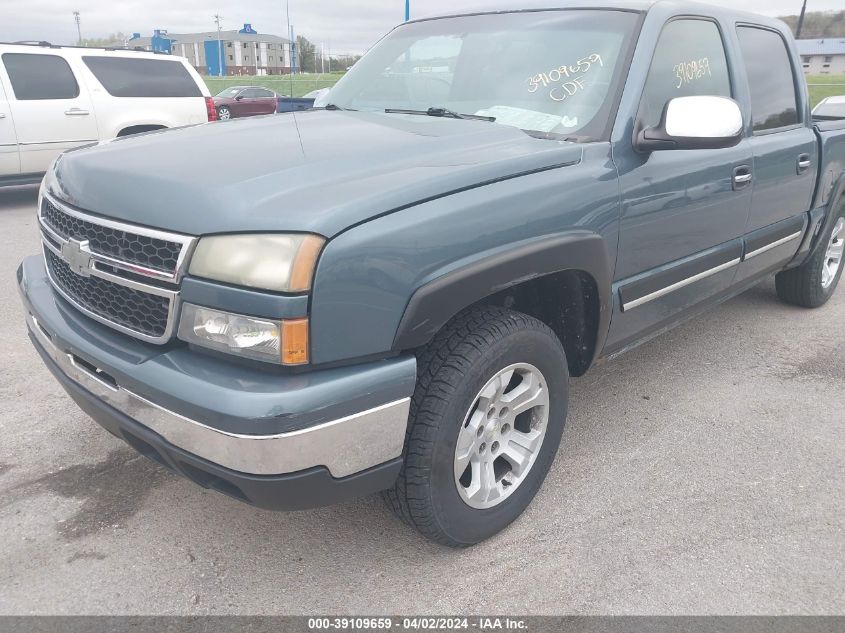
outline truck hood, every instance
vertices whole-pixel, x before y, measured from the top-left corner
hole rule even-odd
[[[80,209],[111,218],[187,234],[257,231],[311,231],[329,237],[368,219],[444,195],[521,174],[577,163],[581,158],[581,145],[534,138],[515,128],[479,121],[361,112],[315,111],[214,123],[123,138],[62,154],[45,182],[53,194]]]

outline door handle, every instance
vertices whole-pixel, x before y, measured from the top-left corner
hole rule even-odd
[[[752,172],[750,167],[746,165],[742,165],[734,168],[732,178],[732,185],[734,190],[738,190],[747,186],[752,182],[753,178]]]
[[[0,113],[0,119],[2,119],[6,118],[6,114],[1,112]]]
[[[797,174],[801,174],[805,172],[810,168],[811,164],[811,159],[809,154],[805,153],[798,156],[797,162]]]
[[[78,108],[70,108],[64,112],[65,115],[70,116],[85,116],[89,115],[89,111]]]

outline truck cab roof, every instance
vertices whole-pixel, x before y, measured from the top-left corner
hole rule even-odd
[[[776,28],[784,28],[784,23],[780,20],[753,13],[701,2],[682,0],[596,0],[588,3],[578,2],[568,2],[530,1],[517,4],[512,0],[494,3],[494,8],[490,9],[490,3],[485,3],[483,8],[479,5],[479,10],[463,10],[454,13],[424,16],[410,22],[475,15],[540,11],[580,10],[616,10],[646,13],[658,8],[668,13],[724,18],[733,18],[738,21]]]

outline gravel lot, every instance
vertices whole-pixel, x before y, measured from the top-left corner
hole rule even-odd
[[[134,453],[82,414],[49,375],[27,340],[13,273],[21,258],[38,250],[33,188],[0,191],[0,343],[7,356],[0,369],[0,614],[278,614],[331,613],[713,614],[845,613],[845,534],[845,288],[822,310],[806,311],[779,304],[770,281],[574,382],[570,417],[559,456],[543,488],[525,515],[506,532],[472,550],[454,551],[430,544],[395,520],[375,497],[308,512],[281,514],[257,510],[184,481]]]

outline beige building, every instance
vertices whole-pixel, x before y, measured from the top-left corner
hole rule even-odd
[[[126,43],[129,48],[140,49],[183,56],[202,74],[214,76],[221,75],[235,76],[248,75],[278,75],[291,73],[291,59],[290,40],[274,35],[260,34],[247,23],[241,30],[213,31],[185,34],[156,30],[152,37],[142,37],[137,33]]]
[[[798,40],[797,45],[802,61],[803,69],[805,74],[822,74],[845,75],[845,38],[827,38],[815,40]]]

